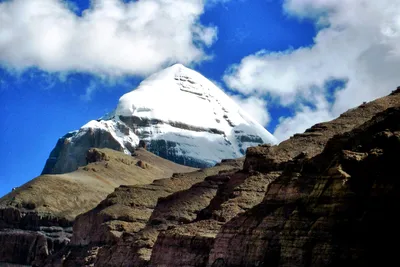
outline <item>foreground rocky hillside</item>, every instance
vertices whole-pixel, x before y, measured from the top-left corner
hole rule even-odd
[[[58,254],[48,259],[46,265],[51,266],[211,266],[340,266],[354,265],[359,266],[374,265],[391,260],[396,255],[388,240],[394,241],[397,234],[394,217],[398,211],[399,189],[396,169],[400,158],[396,156],[400,148],[400,89],[390,95],[348,111],[333,121],[315,125],[304,133],[295,136],[277,146],[264,145],[248,149],[243,167],[239,166],[241,161],[227,161],[217,166],[213,174],[202,171],[157,181],[150,185],[140,186],[122,186],[92,210],[79,216],[74,225],[72,242]]]
[[[169,177],[175,172],[189,172],[196,169],[175,164],[159,157],[143,149],[137,149],[132,157],[109,149],[90,149],[86,154],[87,165],[74,172],[60,175],[43,175],[36,178],[0,199],[0,262],[7,262],[38,265],[51,254],[59,250],[68,243],[72,235],[72,226],[76,216],[93,208],[117,187],[122,184],[130,185],[141,184],[148,184],[157,179]]]
[[[389,266],[397,259],[395,243],[400,232],[396,222],[397,213],[400,209],[400,186],[398,167],[400,163],[400,107],[395,107],[378,114],[364,124],[351,131],[331,138],[322,153],[311,157],[302,157],[288,163],[281,176],[270,184],[263,201],[258,205],[225,224],[216,236],[207,261],[207,266]],[[166,236],[171,236],[167,231]]]
[[[55,175],[37,179],[39,186],[35,186],[35,180],[2,199],[0,243],[0,261],[41,266],[140,266],[169,267],[182,266],[205,267],[277,266],[385,266],[396,260],[395,243],[399,234],[396,217],[399,210],[399,183],[397,167],[400,162],[400,94],[400,88],[390,95],[348,111],[335,120],[315,125],[302,134],[298,134],[276,146],[264,145],[248,148],[245,158],[224,161],[211,168],[193,171],[166,161],[152,161],[156,156],[139,149],[136,156],[149,158],[138,160],[129,156],[109,158],[104,150],[90,150],[88,157],[89,165],[80,169],[77,173],[96,173],[80,180],[79,190],[67,184],[77,178]],[[102,183],[108,180],[110,164],[114,161],[125,164],[130,162],[128,176],[132,175],[135,180],[118,180],[121,186],[103,193],[87,202],[83,198],[85,191],[94,192],[103,186],[84,185],[94,177]],[[146,172],[161,166],[163,174]],[[51,203],[57,203],[58,213]],[[61,192],[75,192],[64,196]],[[59,184],[63,177],[67,182]],[[112,177],[125,177],[120,174]]]
[[[216,177],[241,170],[243,163],[243,159],[227,160],[214,167],[184,174],[175,174],[169,179],[160,179],[149,185],[131,186],[122,186],[118,188],[96,207],[92,210],[77,217],[70,245],[53,257],[49,258],[46,266],[83,266],[94,264],[98,266],[109,266],[113,265],[124,266],[131,266],[133,261],[145,262],[149,259],[151,252],[151,246],[157,237],[158,231],[148,231],[148,222],[153,220],[154,210],[161,199],[167,199],[196,186],[209,177]],[[216,191],[216,184],[207,188],[201,188],[193,194],[180,198],[180,201],[184,203],[188,200],[188,204],[196,198],[197,209],[207,205],[212,195],[212,191]],[[186,216],[195,217],[197,212],[188,206],[188,210],[175,210],[179,214],[176,218],[176,222],[183,223]],[[123,243],[123,247],[111,247],[119,242]]]

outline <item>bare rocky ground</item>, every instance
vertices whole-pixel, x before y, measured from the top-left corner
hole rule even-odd
[[[185,266],[208,267],[275,266],[384,266],[396,260],[396,243],[399,232],[395,218],[400,208],[399,176],[398,172],[400,144],[400,89],[388,96],[362,105],[343,114],[335,120],[315,125],[304,133],[296,135],[276,146],[264,145],[247,149],[246,159],[225,161],[212,168],[181,174],[174,174],[171,178],[161,179],[146,183],[119,186],[115,191],[76,217],[73,225],[71,242],[65,244],[52,255],[40,261],[39,265],[54,266],[157,266],[162,267]],[[18,233],[11,232],[9,236],[15,239],[13,251],[25,241],[17,239]],[[18,208],[19,200],[7,205]],[[14,218],[14,214],[5,214],[2,218]],[[34,237],[36,244],[41,244],[40,237]],[[35,245],[36,250],[41,249],[41,245]]]

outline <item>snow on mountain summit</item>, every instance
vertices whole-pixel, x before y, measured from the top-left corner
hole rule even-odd
[[[256,122],[219,88],[206,78],[197,72],[186,67],[180,64],[176,64],[168,68],[151,76],[140,84],[138,88],[126,94],[121,97],[116,112],[116,116],[134,116],[151,119],[157,119],[164,122],[175,122],[208,129],[217,129],[229,135],[233,127],[240,125],[254,127],[258,128],[258,133],[265,142],[276,142],[275,138],[260,125]]]
[[[66,151],[69,155],[68,160],[73,160],[71,154],[81,153],[85,147],[107,147],[131,153],[141,140],[145,140],[150,151],[160,156],[181,164],[197,167],[204,167],[211,166],[223,159],[242,157],[247,147],[265,143],[277,143],[276,139],[267,130],[254,120],[220,89],[210,81],[199,73],[180,64],[176,64],[148,77],[134,90],[122,96],[115,111],[100,120],[90,122],[73,134],[69,133],[60,147],[54,149],[43,172],[48,173],[58,173],[68,171],[83,165],[82,157],[72,164],[64,162],[63,156]]]

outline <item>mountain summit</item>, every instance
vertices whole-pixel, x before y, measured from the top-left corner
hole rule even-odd
[[[253,119],[219,88],[199,73],[180,64],[176,64],[152,75],[141,83],[136,89],[122,96],[115,111],[99,120],[92,120],[79,130],[67,134],[59,140],[46,163],[43,173],[63,173],[72,171],[86,164],[85,152],[91,147],[115,149],[129,154],[138,146],[140,140],[145,141],[148,150],[162,157],[181,164],[194,167],[206,167],[211,166],[223,159],[237,158],[243,156],[248,147],[264,143],[276,143],[276,139],[263,127]]]

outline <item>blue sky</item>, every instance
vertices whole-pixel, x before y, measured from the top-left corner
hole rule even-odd
[[[250,106],[255,117],[281,140],[318,122],[334,118],[347,109],[388,93],[398,85],[400,15],[400,0],[385,0],[378,3],[358,0],[210,0],[206,2],[198,0],[177,1],[149,0],[135,1],[95,0],[92,4],[87,0],[62,1],[54,0],[14,0],[0,1],[0,111],[2,115],[0,122],[0,196],[39,175],[50,152],[60,136],[114,109],[120,96],[133,89],[148,75],[173,63],[180,62],[196,70],[217,83],[240,103]],[[361,17],[357,14],[368,14]]]

